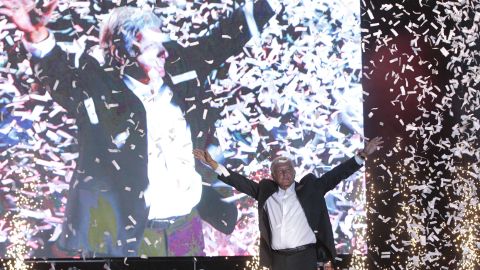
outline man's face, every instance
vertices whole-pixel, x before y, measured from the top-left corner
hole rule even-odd
[[[157,29],[144,29],[137,34],[137,42],[136,46],[139,48],[139,53],[136,59],[138,63],[144,72],[149,78],[150,80],[154,80],[160,77],[164,77],[166,73],[164,68],[166,59],[169,56],[163,44],[166,40],[164,33]]]
[[[288,162],[284,162],[286,163],[280,163],[276,165],[273,169],[272,175],[275,182],[283,189],[287,189],[294,181],[295,175],[295,171],[291,164]]]

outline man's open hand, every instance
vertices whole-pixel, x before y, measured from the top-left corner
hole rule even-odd
[[[365,148],[360,152],[366,156],[370,155],[371,154],[377,150],[381,149],[382,147],[383,142],[382,137],[376,137],[367,142],[366,146],[365,144]]]
[[[194,149],[193,151],[194,157],[200,161],[214,170],[216,170],[218,166],[218,164],[211,156],[208,151],[207,151],[200,149]]]
[[[57,6],[57,0],[52,0],[46,3],[39,9],[37,9],[33,0],[0,0],[1,7],[0,8],[0,14],[7,16],[13,24],[15,24],[18,29],[24,32],[27,41],[36,43],[48,38],[48,30],[46,26],[53,12]]]

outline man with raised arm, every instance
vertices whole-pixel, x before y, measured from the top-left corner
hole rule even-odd
[[[324,197],[326,193],[334,188],[342,180],[347,178],[362,167],[366,158],[383,145],[383,141],[379,136],[368,142],[363,150],[353,157],[342,163],[320,177],[310,174],[303,177],[296,183],[294,163],[289,157],[276,157],[271,164],[271,175],[274,180],[264,179],[257,183],[231,170],[216,162],[207,151],[197,149],[193,150],[194,157],[208,166],[218,174],[218,179],[244,193],[258,201],[258,211],[260,235],[260,264],[275,270],[312,270],[317,269],[317,261],[333,261],[336,255],[332,230]]]

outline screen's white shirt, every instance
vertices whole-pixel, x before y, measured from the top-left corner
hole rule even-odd
[[[147,204],[150,208],[149,219],[161,219],[188,214],[191,210],[200,200],[202,188],[202,178],[195,170],[195,165],[192,153],[193,149],[190,130],[180,108],[171,103],[172,90],[160,81],[155,82],[153,86],[143,84],[129,76],[125,74],[124,81],[128,88],[141,100],[146,111],[148,147],[148,171],[149,185],[144,194]]]

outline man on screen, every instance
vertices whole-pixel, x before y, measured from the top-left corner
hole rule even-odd
[[[364,149],[358,152],[356,156],[344,162],[319,178],[311,174],[304,176],[299,182],[295,182],[295,173],[294,162],[286,157],[276,157],[271,164],[271,173],[273,180],[263,180],[257,183],[231,170],[216,162],[207,151],[195,149],[193,153],[195,157],[215,171],[221,181],[252,197],[258,201],[258,209],[260,236],[260,264],[275,270],[312,270],[317,269],[317,261],[333,261],[336,255],[332,230],[324,197],[326,193],[334,188],[342,180],[347,178],[362,166],[366,157],[381,147],[383,142],[380,137],[376,137],[367,143]]]
[[[259,32],[274,13],[268,1],[262,0],[255,3],[248,1],[228,18],[221,20],[210,34],[191,42],[187,48],[169,40],[168,35],[162,32],[162,20],[150,11],[132,7],[122,7],[114,9],[103,23],[100,33],[100,45],[104,48],[107,66],[103,67],[92,57],[85,53],[79,58],[69,56],[57,45],[53,34],[46,25],[57,4],[56,0],[50,1],[40,8],[36,8],[33,1],[1,0],[0,14],[6,15],[24,34],[24,46],[32,55],[32,67],[55,101],[67,110],[77,121],[79,150],[78,164],[70,184],[66,213],[67,219],[63,227],[62,246],[70,250],[80,250],[91,253],[101,250],[104,255],[115,256],[133,256],[137,254],[148,220],[152,220],[151,227],[164,230],[190,213],[202,197],[202,178],[196,171],[191,152],[194,147],[206,148],[211,140],[214,132],[208,128],[216,117],[206,110],[204,84],[209,73],[231,56],[240,53],[253,34]],[[90,218],[94,211],[100,211],[112,219],[112,223],[105,225],[107,233],[95,234],[92,227],[102,226]],[[233,227],[237,216],[233,212],[233,219],[222,215],[216,225]],[[187,251],[182,254],[168,254],[169,247],[165,244],[166,255],[189,255]],[[97,243],[95,237],[103,238],[105,243]],[[188,242],[181,243],[188,249],[193,244]]]

